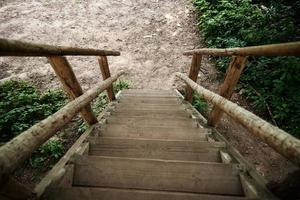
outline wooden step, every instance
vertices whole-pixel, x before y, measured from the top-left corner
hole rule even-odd
[[[128,110],[116,108],[116,109],[112,111],[112,114],[120,114],[137,115],[144,115],[142,114],[149,115],[153,114],[158,115],[173,116],[180,116],[180,117],[184,116],[188,117],[191,115],[189,114],[183,110],[161,110],[137,109],[136,108],[128,109]]]
[[[120,96],[120,98],[127,97],[141,97],[156,98],[178,98],[178,95],[174,93],[175,94],[171,94],[157,93],[147,93],[149,94],[145,93],[121,93]]]
[[[123,137],[134,138],[157,139],[162,139],[185,140],[190,140],[203,141],[207,140],[206,137],[210,130],[208,129],[201,128],[197,128],[163,127],[157,127],[153,126],[143,127],[137,127],[119,124],[120,125],[112,124],[106,124],[104,129],[100,130],[98,130],[100,135],[106,137]]]
[[[151,104],[147,104],[131,103],[127,104],[123,103],[118,103],[116,107],[116,110],[133,110],[131,109],[140,110],[164,110],[180,111],[184,111],[184,107],[181,105],[167,104],[163,105]]]
[[[172,94],[172,95],[176,94],[174,90],[163,90],[147,89],[125,89],[127,90],[122,90],[122,94]]]
[[[120,158],[112,157],[89,156],[80,156],[75,160],[76,165],[74,173],[73,186],[96,187],[106,187],[130,189],[139,189],[184,192],[202,193],[209,194],[243,195],[243,191],[241,185],[239,177],[239,171],[237,166],[233,164],[213,163],[202,162],[180,161],[153,160],[147,159]]]
[[[112,111],[110,114],[110,116],[116,117],[120,117],[124,118],[128,117],[129,118],[166,118],[186,120],[191,119],[191,117],[186,113],[176,113],[155,113],[139,111],[135,112],[118,112]]]
[[[124,97],[117,100],[121,103],[133,103],[150,104],[161,104],[159,105],[171,104],[180,105],[181,101],[179,99],[161,98],[154,98],[136,97]]]
[[[220,148],[225,147],[225,143],[215,142],[203,142],[172,140],[162,140],[140,139],[117,138],[105,137],[89,137],[90,144],[89,155],[120,157],[137,158],[159,159],[172,160],[199,161],[212,162],[221,162],[219,150]]]
[[[159,118],[139,117],[138,118],[132,117],[126,117],[128,118],[123,117],[109,116],[111,117],[107,117],[107,123],[110,124],[119,124],[137,127],[153,126],[164,127],[188,127],[193,128],[193,127],[197,128],[197,122],[192,119],[179,119],[165,118],[157,117]]]
[[[70,188],[52,188],[46,193],[42,199],[53,200],[114,200],[250,200],[250,198],[234,196],[213,195],[192,193],[176,192],[170,192],[160,191],[125,189],[110,188],[80,187],[72,187]]]

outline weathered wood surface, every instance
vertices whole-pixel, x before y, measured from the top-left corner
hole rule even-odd
[[[239,48],[216,49],[214,48],[205,48],[187,51],[182,54],[186,55],[190,55],[199,54],[203,55],[224,56],[275,56],[299,56],[300,54],[300,42],[291,42],[289,43],[274,44],[268,45],[254,46]]]
[[[245,66],[246,61],[248,57],[241,57],[239,56],[237,57],[233,56],[228,69],[227,70],[223,84],[221,85],[219,95],[227,99],[230,99],[239,80],[241,74]],[[213,126],[214,126],[218,123],[221,118],[223,113],[221,109],[220,109],[216,106],[214,106],[208,118],[208,125]]]
[[[159,126],[161,127],[150,126],[136,127],[134,126],[120,125],[107,124],[106,129],[101,132],[102,137],[103,136],[112,137],[119,137],[138,138],[159,139],[163,139],[186,140],[194,140],[201,141],[206,140],[206,136],[209,132],[209,129],[191,128],[184,127],[186,128],[174,127],[165,127]]]
[[[76,187],[72,188],[54,188],[45,195],[45,199],[57,200],[58,195],[60,200],[121,200],[254,200],[256,199],[243,197],[224,195],[202,194],[192,193],[176,192],[156,191],[142,190],[126,189],[110,188],[88,187]]]
[[[93,137],[89,139],[90,143],[90,155],[119,157],[136,158],[158,159],[171,160],[195,161],[212,162],[219,162],[221,161],[219,153],[219,148],[225,147],[224,143],[201,141],[171,140],[163,140],[141,139],[118,138],[108,137]]]
[[[104,50],[84,48],[70,47],[59,46],[53,45],[48,45],[35,43],[25,42],[17,40],[11,40],[0,38],[0,56],[34,56],[38,57],[47,56],[62,56],[66,55],[75,56],[83,55],[88,56],[119,56],[120,52],[116,51]]]
[[[236,121],[240,123],[248,130],[253,134],[260,138],[279,153],[287,158],[297,165],[300,165],[300,140],[299,140],[286,132],[276,127],[243,108],[232,102],[204,88],[196,83],[190,79],[186,75],[179,73],[175,74],[189,85],[198,93],[204,97],[207,101],[217,106]]]
[[[69,63],[65,57],[57,56],[53,57],[48,57],[48,59],[51,65],[63,86],[63,88],[68,95],[71,100],[73,100],[83,94],[83,91]],[[92,110],[90,105],[87,105],[87,106],[82,109],[81,109],[80,113],[85,122],[89,125],[95,124],[97,121],[97,119]]]
[[[111,76],[110,73],[107,57],[105,56],[99,56],[98,60],[102,76],[103,80],[105,80]],[[112,101],[116,99],[113,91],[113,85],[110,86],[106,89],[109,100]]]
[[[125,72],[120,72],[115,75],[89,90],[84,94],[69,103],[57,112],[38,123],[33,126],[8,142],[4,145],[0,147],[0,183],[2,180],[3,176],[10,173],[15,170],[17,166],[28,158],[32,153],[37,148],[51,137],[61,128],[75,116],[81,109],[87,105],[103,91],[113,82],[120,76]]]
[[[201,65],[202,55],[193,55],[192,60],[192,61],[189,73],[189,78],[196,82],[197,80],[198,75]],[[185,100],[191,103],[193,99],[193,92],[192,88],[190,88],[187,84],[186,89],[186,91]]]
[[[111,116],[107,118],[107,123],[114,124],[121,124],[126,125],[139,127],[148,126],[160,126],[167,127],[165,126],[174,127],[184,127],[193,128],[193,127],[197,128],[197,122],[190,118],[185,118],[175,119],[168,117],[162,117],[152,118],[148,116],[149,117],[128,117],[124,118],[124,117]]]
[[[107,157],[97,156],[81,156],[76,162],[76,166],[74,176],[74,185],[79,186],[90,186],[122,188],[142,189],[168,191],[173,191],[190,192],[212,194],[242,195],[243,193],[239,179],[239,171],[236,165],[232,164],[212,163],[187,161],[161,160],[144,159],[124,158]]]

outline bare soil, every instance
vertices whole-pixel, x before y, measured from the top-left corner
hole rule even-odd
[[[155,0],[83,0],[16,0],[0,1],[0,38],[18,39],[31,42],[39,42],[48,44],[119,50],[122,56],[108,58],[112,75],[120,69],[128,70],[128,74],[123,79],[129,80],[134,88],[168,89],[178,87],[181,83],[174,79],[174,72],[188,72],[191,58],[181,55],[184,50],[203,47],[196,25],[196,16],[190,1],[184,0],[163,1]],[[295,169],[290,163],[266,145],[251,136],[241,127],[225,116],[219,126],[219,130],[256,168],[268,180],[281,181],[287,173]],[[0,57],[0,79],[5,80],[15,77],[32,81],[41,89],[55,88],[59,87],[59,83],[46,58],[30,58],[10,57],[6,58]],[[101,80],[100,71],[96,57],[68,57],[77,77],[85,90]],[[220,81],[217,71],[207,58],[203,62],[202,71],[199,77],[199,83],[216,92]],[[241,98],[239,94],[235,94],[233,100],[244,106],[248,107],[247,103]]]

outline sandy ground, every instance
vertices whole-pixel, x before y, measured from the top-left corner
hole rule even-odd
[[[32,0],[18,0],[5,4],[0,10],[0,37],[22,40],[32,42],[40,42],[50,44],[106,49],[111,49],[121,51],[121,57],[110,57],[109,62],[112,73],[124,68],[130,73],[124,78],[130,80],[135,88],[144,88],[167,89],[174,85],[173,73],[179,71],[187,71],[190,58],[183,56],[182,51],[198,47],[199,41],[194,24],[190,5],[183,0],[166,1],[150,0],[120,0],[116,1],[104,0],[71,0],[67,1],[59,0],[42,0],[38,1]],[[23,78],[28,77],[35,80],[42,87],[57,87],[58,82],[49,64],[45,58],[0,58],[2,67],[0,78],[6,77],[17,74]],[[79,80],[85,89],[97,83],[100,79],[100,71],[96,57],[70,57],[69,59]]]
[[[128,74],[122,79],[130,80],[134,88],[170,89],[177,86],[178,82],[174,81],[174,73],[179,71],[187,73],[191,59],[182,55],[182,51],[201,47],[199,36],[196,29],[195,15],[190,2],[185,0],[160,1],[156,0],[67,0],[15,0],[3,2],[0,11],[0,37],[14,39],[19,39],[31,42],[39,42],[51,44],[117,50],[121,51],[121,57],[110,57],[109,62],[112,74],[121,69],[128,70]],[[291,164],[263,143],[252,137],[241,127],[232,122],[229,118],[225,117],[220,125],[220,130],[239,151],[255,166],[257,170],[269,180],[281,181],[287,173],[294,169]],[[16,76],[33,81],[42,89],[58,87],[59,83],[46,58],[21,58],[12,57],[8,58],[0,58],[0,79]],[[85,90],[101,80],[100,72],[96,57],[68,57],[70,62],[74,69],[75,73]],[[203,64],[203,68],[198,81],[213,90],[217,91],[218,80],[216,71],[206,58]],[[235,102],[239,102],[239,98],[234,98]]]

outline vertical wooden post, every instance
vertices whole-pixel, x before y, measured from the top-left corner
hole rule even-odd
[[[189,78],[196,82],[197,80],[198,75],[201,65],[202,55],[196,54],[194,54],[192,58],[192,61],[189,73]],[[185,100],[191,103],[193,98],[193,91],[191,87],[187,85],[186,89],[186,93]]]
[[[103,79],[104,80],[105,80],[111,76],[110,73],[109,67],[108,63],[107,58],[106,56],[99,56],[98,60],[101,72]],[[110,101],[112,101],[116,99],[113,91],[113,85],[111,85],[111,86],[107,88],[107,94]]]
[[[236,85],[245,66],[246,61],[248,57],[237,56],[233,56],[229,66],[226,72],[225,80],[224,81],[220,88],[220,96],[227,98],[225,99],[230,99],[234,91],[234,89]],[[217,124],[221,117],[223,113],[220,109],[215,106],[214,106],[208,118],[208,125],[213,126]]]
[[[73,100],[83,94],[83,91],[69,63],[65,57],[55,56],[53,57],[48,57],[48,59],[55,72],[63,86],[63,88],[68,95],[71,100]],[[80,111],[81,116],[88,125],[96,124],[97,120],[97,119],[95,115],[94,115],[90,105],[89,105],[85,107]]]

